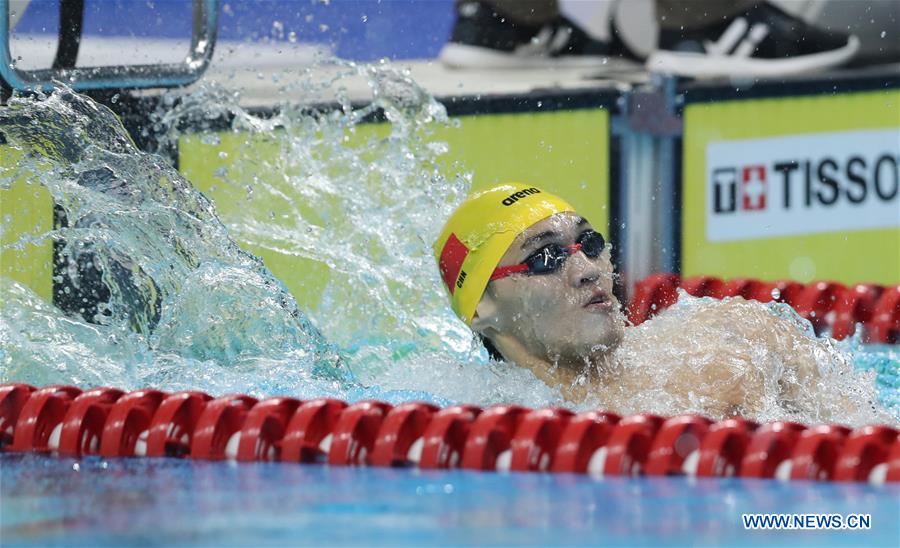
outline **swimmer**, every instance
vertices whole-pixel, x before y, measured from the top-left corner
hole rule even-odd
[[[690,300],[637,327],[628,327],[613,289],[614,271],[604,236],[562,199],[536,187],[516,183],[500,185],[472,196],[453,213],[433,248],[454,312],[481,338],[492,357],[527,368],[571,402],[596,403],[617,412],[695,412],[717,417],[735,416],[829,420],[855,408],[873,413],[874,393],[860,394],[841,388],[841,382],[820,383],[822,374],[854,374],[849,359],[803,331],[802,320],[774,313],[766,305],[737,298]]]

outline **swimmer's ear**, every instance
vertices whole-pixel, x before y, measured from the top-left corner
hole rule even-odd
[[[484,337],[489,338],[499,332],[499,311],[496,301],[490,296],[489,292],[485,292],[478,304],[471,325],[472,330]]]

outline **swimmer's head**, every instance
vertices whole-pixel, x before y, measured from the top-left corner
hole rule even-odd
[[[546,361],[571,360],[606,352],[621,341],[623,325],[618,302],[613,295],[613,272],[608,249],[599,233],[563,199],[533,186],[509,182],[473,195],[454,212],[434,246],[435,255],[454,310],[474,331],[492,343],[505,358],[517,361],[512,354],[523,353]]]

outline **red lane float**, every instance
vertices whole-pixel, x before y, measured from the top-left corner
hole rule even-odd
[[[829,327],[829,313],[842,301],[847,300],[848,289],[841,284],[834,282],[821,281],[807,285],[792,305],[798,313],[812,324],[817,334],[822,333],[826,327]]]
[[[112,406],[108,413],[102,433],[99,454],[105,457],[121,457],[142,456],[146,455],[146,444],[152,419],[167,394],[157,390],[139,390],[121,396]]]
[[[858,284],[845,292],[844,298],[837,302],[833,310],[834,316],[831,327],[833,338],[841,340],[853,335],[857,323],[867,324],[871,321],[879,298],[883,292],[884,288],[873,284]]]
[[[764,425],[755,431],[747,448],[740,466],[740,473],[741,477],[762,478],[773,478],[777,477],[787,479],[788,470],[782,473],[779,468],[784,464],[791,464],[790,457],[805,426],[797,423],[784,421],[777,421]]]
[[[870,341],[880,343],[900,343],[900,285],[885,290],[878,300],[872,318],[868,324],[867,336]]]
[[[602,411],[590,411],[576,415],[570,419],[560,438],[552,467],[553,472],[586,473],[591,459],[597,451],[605,446],[616,425],[620,422],[621,417],[614,413]]]
[[[663,423],[655,438],[646,462],[645,471],[646,475],[681,475],[687,473],[684,467],[687,458],[699,450],[701,442],[704,438],[712,422],[709,418],[693,415],[671,417]]]
[[[54,385],[36,390],[32,392],[20,411],[13,436],[13,442],[8,449],[12,451],[27,451],[44,452],[55,451],[58,447],[60,433],[65,414],[74,399],[81,394],[81,390],[75,387]]]
[[[281,444],[281,461],[286,462],[300,462],[305,463],[322,462],[326,460],[332,437],[332,431],[342,413],[347,407],[346,403],[339,400],[327,398],[322,398],[309,401],[301,405],[290,420]]]
[[[191,458],[209,460],[220,460],[236,457],[240,438],[239,433],[249,412],[259,401],[255,398],[244,395],[227,395],[208,402],[197,421],[190,447]]]
[[[191,452],[191,444],[197,423],[207,404],[212,398],[205,393],[192,391],[176,392],[164,399],[154,415],[148,430],[146,446],[146,456],[153,457],[161,457],[165,456],[178,457],[188,456]]]
[[[887,459],[886,481],[891,482],[900,482],[900,437],[894,443]]]
[[[439,411],[433,415],[430,423],[422,435],[423,445],[419,463],[419,467],[425,469],[445,469],[458,467],[463,454],[471,425],[482,410],[478,407],[467,405],[456,405]]]
[[[333,437],[328,453],[328,463],[332,465],[363,465],[368,464],[367,456],[372,452],[379,429],[385,417],[393,407],[388,403],[376,401],[362,401],[349,406],[342,411],[332,433]]]
[[[35,390],[33,386],[22,384],[9,384],[0,387],[0,449],[12,443],[17,421],[22,409]]]
[[[639,475],[649,455],[653,440],[664,421],[662,417],[650,414],[638,414],[622,418],[613,430],[607,443],[598,457],[601,462],[596,465],[599,470],[591,470],[589,463],[589,471],[606,475]]]
[[[737,278],[724,281],[721,293],[722,297],[742,297],[749,300],[754,295],[758,293],[762,282],[757,280],[742,278]]]
[[[796,480],[828,480],[833,479],[834,468],[846,438],[850,431],[847,427],[836,425],[823,425],[808,429],[801,434],[792,456],[792,465],[790,478]]]
[[[694,296],[720,298],[741,296],[746,299],[764,302],[775,301],[789,304],[803,317],[809,320],[818,334],[830,330],[832,338],[841,339],[851,336],[857,323],[864,324],[866,342],[889,343],[900,343],[900,286],[885,287],[875,284],[859,284],[850,288],[834,281],[817,281],[805,285],[787,280],[768,282],[746,278],[723,280],[709,276],[690,277],[682,280],[676,274],[658,273],[647,277],[636,284],[628,309],[628,318],[633,324],[638,325],[676,302],[679,288]]]
[[[738,475],[740,471],[740,465],[753,434],[758,426],[756,422],[738,418],[724,420],[712,425],[700,444],[696,475],[702,477],[728,477]]]
[[[431,420],[433,414],[439,409],[435,406],[427,403],[414,402],[399,405],[390,410],[379,429],[369,461],[370,465],[387,467],[398,466],[408,466],[419,462],[423,442],[422,437]]]
[[[237,453],[237,461],[278,461],[280,456],[281,442],[286,430],[287,424],[301,402],[293,398],[287,397],[275,397],[264,400],[253,406],[247,414],[242,427]]]
[[[514,471],[545,471],[550,469],[559,440],[563,432],[574,413],[566,409],[558,408],[534,410],[525,415],[510,444],[511,454],[510,469]]]
[[[753,286],[752,290],[745,295],[745,298],[765,303],[773,301],[792,305],[803,291],[804,286],[796,282],[787,280],[781,280],[773,282],[760,282]]]
[[[514,405],[498,405],[484,410],[464,404],[441,409],[431,404],[417,402],[395,405],[377,401],[362,401],[351,405],[336,399],[318,399],[304,402],[284,396],[260,400],[236,394],[215,399],[201,392],[166,393],[149,389],[126,393],[113,388],[97,388],[85,391],[69,386],[54,386],[38,389],[22,384],[0,385],[0,419],[6,443],[0,445],[0,451],[30,451],[79,457],[97,454],[104,457],[186,457],[205,460],[270,461],[451,469],[586,473],[597,476],[676,475],[853,481],[875,483],[900,482],[900,434],[896,428],[876,425],[851,430],[841,425],[806,426],[786,421],[761,425],[738,417],[716,422],[696,414],[667,418],[645,413],[622,417],[606,411],[589,411],[575,414],[564,408],[529,409]]]
[[[892,445],[898,438],[898,431],[892,428],[884,426],[868,426],[856,430],[849,435],[844,444],[834,469],[834,480],[839,481],[869,481],[872,470],[886,462],[889,453]]]
[[[509,450],[513,436],[522,420],[529,409],[513,405],[499,405],[486,409],[475,419],[471,425],[464,449],[460,468],[476,470],[509,470]]]
[[[628,320],[635,325],[639,325],[660,311],[670,306],[676,302],[678,297],[677,292],[680,282],[679,275],[668,273],[658,273],[650,276],[638,282],[635,287],[634,293],[628,305]]]
[[[58,449],[59,455],[79,457],[83,455],[96,454],[100,446],[100,441],[109,411],[115,402],[125,393],[121,390],[110,388],[95,388],[82,393],[74,399],[69,407],[63,420]]]
[[[711,297],[720,299],[724,297],[724,282],[718,278],[706,276],[689,278],[682,280],[680,287],[689,294],[695,297]]]

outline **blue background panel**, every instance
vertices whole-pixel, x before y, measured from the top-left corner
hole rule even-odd
[[[293,33],[298,42],[330,45],[337,56],[347,59],[369,61],[385,58],[404,59],[435,57],[450,34],[454,15],[452,0],[332,0],[326,3],[320,0],[221,0],[219,39],[233,41],[288,41]],[[188,38],[191,33],[191,0],[85,0],[84,34],[88,36],[129,36],[155,38]],[[16,33],[58,33],[59,19],[59,0],[32,0],[15,29]]]

